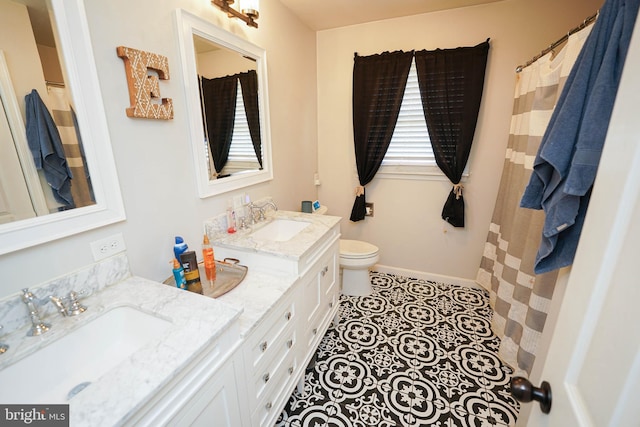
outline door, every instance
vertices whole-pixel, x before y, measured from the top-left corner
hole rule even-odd
[[[13,87],[3,51],[0,49],[0,224],[47,214],[48,209],[38,173],[32,159],[26,136],[24,123]]]
[[[550,383],[553,397],[551,410],[548,415],[543,414],[537,404],[532,410],[527,426],[640,426],[640,326],[640,191],[640,123],[638,112],[637,95],[640,91],[640,20],[638,20],[630,47],[583,231],[542,375],[542,379]]]
[[[14,143],[14,141],[5,112],[4,105],[0,96],[0,224],[32,217],[36,216],[31,200],[27,185],[24,179],[22,170]]]

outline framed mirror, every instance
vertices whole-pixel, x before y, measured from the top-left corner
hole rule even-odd
[[[83,0],[0,0],[0,32],[8,32],[0,37],[0,133],[3,138],[0,180],[0,254],[11,252],[123,220],[125,216],[93,54]],[[4,164],[11,160],[11,166]]]
[[[203,198],[242,188],[273,179],[268,103],[266,53],[263,49],[200,18],[182,10],[176,10],[176,18],[180,44],[182,67],[190,130],[190,136],[199,196]]]

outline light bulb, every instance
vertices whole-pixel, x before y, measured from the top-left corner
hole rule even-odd
[[[259,16],[259,0],[240,0],[240,9],[242,13],[252,18],[253,19],[257,19]]]

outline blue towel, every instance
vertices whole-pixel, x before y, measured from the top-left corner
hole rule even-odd
[[[632,32],[640,4],[640,0],[607,0],[600,11],[598,18],[574,65],[553,113],[538,151],[530,181],[523,195],[520,207],[545,210],[545,221],[541,243],[536,259],[534,270],[538,274],[554,270],[571,264],[575,255],[590,196],[590,192],[595,178]]]
[[[26,134],[29,147],[37,169],[44,171],[45,177],[52,189],[55,200],[63,205],[63,209],[76,207],[71,192],[71,186],[72,172],[68,166],[60,135],[52,117],[35,88],[31,93],[25,96],[26,120]]]

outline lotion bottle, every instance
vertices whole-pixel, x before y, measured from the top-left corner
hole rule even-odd
[[[176,287],[182,289],[187,290],[187,285],[183,267],[175,257],[173,260],[173,274],[175,281]]]
[[[212,285],[216,278],[216,267],[213,249],[208,238],[207,234],[204,234],[202,246],[203,262],[204,264],[206,277],[210,285]]]

